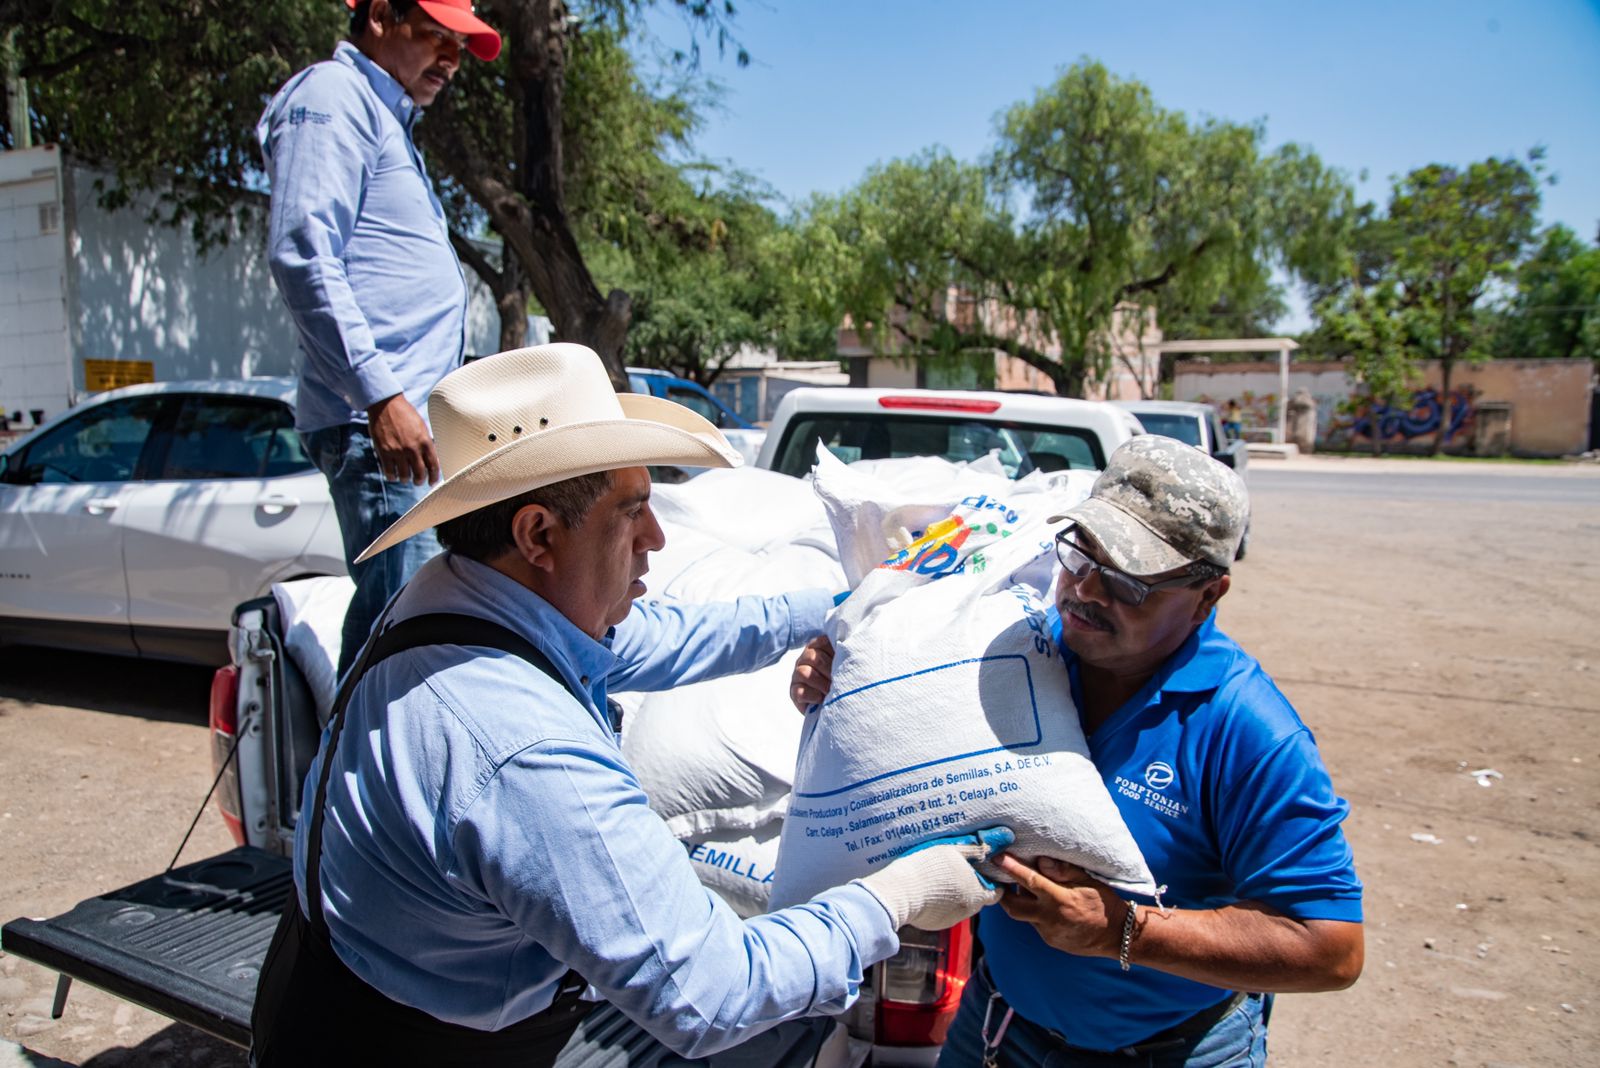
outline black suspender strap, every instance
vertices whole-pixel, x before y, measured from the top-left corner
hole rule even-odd
[[[404,619],[369,638],[351,671],[342,679],[330,716],[331,733],[323,758],[308,831],[307,878],[308,921],[313,931],[325,941],[330,937],[323,911],[320,878],[320,865],[325,799],[335,752],[345,723],[345,711],[358,682],[368,669],[390,656],[412,648],[436,645],[491,648],[519,657],[573,692],[549,658],[530,642],[502,625],[475,616],[452,613],[433,613]]]

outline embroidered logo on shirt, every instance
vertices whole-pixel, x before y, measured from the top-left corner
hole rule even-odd
[[[1165,762],[1155,761],[1148,765],[1144,773],[1144,779],[1146,784],[1154,790],[1164,790],[1173,783],[1174,773],[1172,767]]]
[[[332,121],[332,114],[315,111],[303,106],[297,106],[289,110],[287,117],[290,126],[297,126],[307,122],[319,125],[325,125]]]

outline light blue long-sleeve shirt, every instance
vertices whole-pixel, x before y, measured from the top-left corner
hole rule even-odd
[[[434,612],[462,612],[501,623],[544,651],[573,692],[516,656],[441,645],[396,654],[367,672],[348,707],[326,802],[321,869],[325,914],[336,953],[359,977],[392,999],[480,1031],[501,1029],[547,1007],[568,967],[664,1043],[687,1056],[707,1055],[788,1018],[845,1009],[857,994],[864,967],[899,950],[893,921],[875,896],[857,883],[833,889],[806,904],[745,921],[697,881],[684,848],[650,809],[605,714],[607,689],[650,691],[764,666],[820,631],[830,600],[824,590],[691,608],[643,602],[602,642],[587,636],[536,594],[487,566],[447,552],[424,565],[393,606],[393,620]],[[296,844],[296,880],[304,907],[306,837],[321,755],[309,771]]]
[[[272,189],[267,253],[273,277],[295,323],[303,356],[296,408],[296,425],[302,432],[366,420],[366,408],[400,392],[426,417],[426,399],[438,380],[461,363],[465,345],[467,289],[464,277],[449,239],[445,214],[411,135],[421,112],[398,82],[348,42],[340,42],[332,59],[301,70],[280,89],[261,116],[257,131]]]

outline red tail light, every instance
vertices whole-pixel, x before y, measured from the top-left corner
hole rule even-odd
[[[238,730],[237,718],[238,670],[232,665],[216,669],[211,685],[209,701],[209,720],[212,744],[212,773],[223,772],[217,787],[216,798],[219,812],[237,844],[246,844],[241,815],[242,804],[237,759],[232,759]]]
[[[879,405],[887,409],[916,409],[946,411],[961,411],[981,413],[994,413],[1000,406],[1000,401],[957,397],[886,395],[878,398]]]
[[[942,1044],[955,1015],[970,972],[972,943],[971,923],[963,923],[943,932],[927,932],[914,928],[901,929],[901,951],[892,958],[879,964],[879,998],[877,1003],[875,1044],[887,1046],[933,1046]]]

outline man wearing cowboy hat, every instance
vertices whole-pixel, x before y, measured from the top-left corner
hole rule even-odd
[[[1003,828],[926,849],[804,904],[744,922],[697,880],[683,848],[654,813],[624,757],[607,711],[608,689],[654,690],[761,667],[819,632],[831,601],[825,590],[691,608],[640,603],[649,556],[665,539],[650,509],[647,465],[737,467],[740,456],[708,421],[669,400],[614,392],[597,355],[580,345],[558,344],[494,355],[450,374],[437,387],[431,404],[444,480],[363,553],[370,557],[434,526],[447,552],[427,562],[395,600],[350,673],[306,781],[296,840],[296,889],[263,967],[252,1028],[257,1065],[378,1062],[549,1065],[587,1010],[587,986],[685,1057],[703,1056],[795,1016],[842,1011],[854,998],[865,967],[898,951],[898,927],[948,928],[999,896],[968,865],[1010,842]]]
[[[473,14],[469,0],[346,0],[353,9],[350,40],[339,44],[331,60],[315,64],[290,78],[266,108],[257,130],[271,184],[268,254],[273,277],[296,325],[302,359],[295,420],[313,460],[328,478],[355,592],[345,622],[340,668],[346,667],[385,602],[438,546],[429,535],[378,561],[357,564],[355,556],[438,480],[439,466],[426,415],[426,400],[436,382],[462,361],[466,326],[467,286],[448,236],[445,214],[413,140],[415,123],[457,72],[463,49],[488,62],[500,52],[500,36]]]
[[[1361,888],[1340,825],[1349,807],[1335,792],[1310,733],[1259,664],[1215,626],[1215,607],[1231,586],[1229,571],[1250,516],[1245,484],[1235,472],[1181,441],[1145,434],[1119,447],[1083,503],[1051,521],[1070,521],[1055,539],[1061,566],[1052,621],[1091,756],[1162,890],[1162,900],[1127,901],[1073,865],[1004,855],[996,863],[1019,887],[979,918],[985,960],[969,982],[938,1063],[949,1068],[1072,1068],[1136,1064],[1157,1067],[1264,1064],[1272,991],[1340,990],[1356,980],[1363,963]],[[792,682],[796,703],[818,703],[828,691],[831,647],[819,645],[803,653]]]

